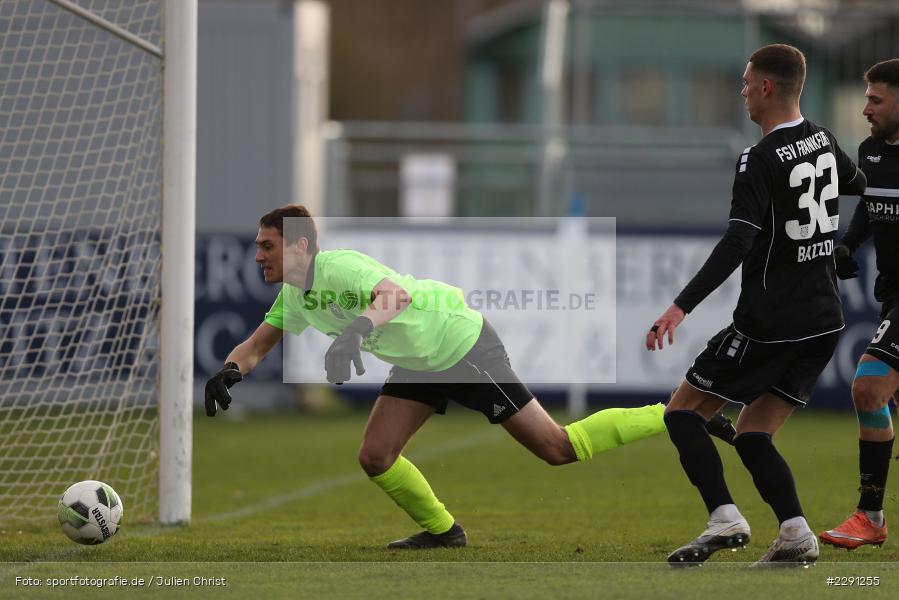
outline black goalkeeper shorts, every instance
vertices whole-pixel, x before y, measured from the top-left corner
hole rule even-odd
[[[840,331],[796,342],[765,343],[754,341],[738,333],[732,324],[710,339],[705,350],[701,352],[687,372],[685,379],[693,387],[724,399],[748,405],[763,394],[771,393],[796,406],[805,406],[810,397],[816,381],[830,360],[839,340]]]
[[[445,414],[449,399],[468,408],[482,413],[492,424],[501,423],[516,413],[534,397],[513,371],[506,351],[498,335],[485,319],[479,336],[475,344],[461,360],[447,370],[436,372],[414,371],[394,365],[379,394],[420,402],[433,407],[438,414]]]
[[[899,372],[899,300],[884,305],[881,315],[882,320],[865,352],[870,355],[875,357],[889,365],[895,371]]]

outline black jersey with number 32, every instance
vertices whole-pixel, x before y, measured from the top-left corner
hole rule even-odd
[[[734,324],[737,330],[751,339],[764,342],[796,341],[840,330],[844,325],[834,269],[833,250],[838,223],[838,190],[841,183],[848,183],[856,174],[855,164],[839,147],[829,131],[803,119],[781,125],[743,153],[736,166],[730,219],[746,222],[760,230],[743,262],[741,295],[734,313]]]

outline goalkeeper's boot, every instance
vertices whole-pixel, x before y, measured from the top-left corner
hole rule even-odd
[[[772,544],[767,553],[756,562],[751,567],[792,567],[801,566],[805,567],[814,564],[820,554],[816,535],[810,531],[798,539],[794,540],[783,539],[779,536]]]
[[[724,413],[719,411],[706,423],[705,427],[707,432],[712,436],[716,437],[733,446],[736,431],[731,420]]]
[[[682,566],[699,565],[709,558],[714,552],[724,549],[735,550],[744,546],[750,541],[750,528],[746,519],[741,517],[736,520],[730,521],[710,520],[705,531],[693,541],[679,548],[670,554],[667,559],[672,566]]]
[[[423,531],[402,539],[394,541],[388,544],[388,549],[419,549],[461,547],[467,546],[467,537],[463,528],[455,522],[452,527],[446,532],[439,534],[433,534],[427,531]]]
[[[886,521],[879,527],[872,522],[863,511],[859,510],[852,515],[836,528],[824,532],[819,535],[822,542],[849,550],[853,550],[865,544],[880,546],[885,542],[888,533]]]

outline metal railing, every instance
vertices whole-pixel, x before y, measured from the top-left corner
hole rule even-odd
[[[729,171],[735,156],[746,146],[746,140],[740,131],[725,128],[647,127],[569,127],[553,130],[523,125],[349,122],[328,124],[328,208],[332,216],[387,216],[400,214],[399,200],[402,194],[401,165],[404,158],[415,154],[440,154],[450,157],[455,165],[455,214],[459,216],[538,216],[537,176],[548,139],[563,139],[563,156],[555,200],[550,215],[568,215],[572,197],[580,197],[585,213],[592,216],[618,216],[607,212],[624,200],[616,190],[625,183],[635,196],[678,194],[666,172],[714,174]],[[619,177],[618,185],[608,185],[604,180]]]

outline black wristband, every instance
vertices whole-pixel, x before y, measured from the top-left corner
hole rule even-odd
[[[231,369],[237,370],[240,371],[240,368],[238,364],[232,361],[233,362],[229,362],[224,365],[222,370]]]

